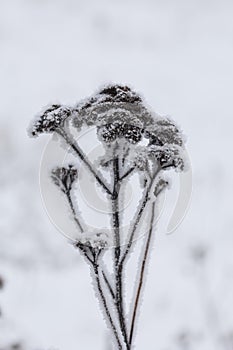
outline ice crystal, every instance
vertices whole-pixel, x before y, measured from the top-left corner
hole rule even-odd
[[[69,167],[57,167],[51,171],[51,177],[55,185],[56,185],[63,191],[61,192],[67,193],[70,191],[74,182],[77,178],[78,176],[78,172],[76,168],[72,165],[67,166]]]
[[[36,119],[31,126],[29,130],[29,134],[34,137],[35,137],[42,133],[49,133],[53,132],[58,128],[63,125],[66,118],[70,116],[72,112],[71,108],[57,104],[53,104],[41,112],[36,118]]]

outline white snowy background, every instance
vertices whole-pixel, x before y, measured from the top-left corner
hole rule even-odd
[[[159,113],[171,115],[182,127],[188,138],[187,146],[191,159],[193,171],[193,195],[188,214],[175,233],[169,236],[165,234],[165,225],[160,225],[151,258],[140,321],[137,334],[136,349],[167,350],[233,350],[233,266],[232,165],[233,37],[233,4],[231,0],[107,0],[94,1],[68,0],[0,0],[0,206],[0,274],[5,283],[0,293],[0,349],[6,350],[12,344],[21,343],[23,350],[71,350],[84,349],[109,350],[108,336],[92,290],[88,268],[84,262],[52,225],[44,210],[41,200],[38,178],[41,155],[48,138],[44,136],[35,141],[27,137],[26,129],[31,118],[42,106],[54,101],[71,104],[92,93],[99,85],[110,81],[129,84],[142,93],[153,109]],[[205,256],[198,260],[198,253]]]

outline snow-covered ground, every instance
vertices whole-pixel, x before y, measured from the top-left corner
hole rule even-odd
[[[1,95],[0,122],[0,154],[1,160],[0,183],[0,273],[5,282],[4,289],[0,290],[0,348],[5,350],[8,344],[21,342],[24,350],[109,349],[106,330],[91,287],[88,269],[76,252],[55,229],[46,215],[41,200],[38,178],[41,155],[48,138],[42,137],[35,141],[27,138],[26,129],[31,118],[42,106],[55,101],[71,104],[92,93],[99,85],[110,81],[129,84],[142,93],[153,109],[159,113],[171,115],[182,127],[188,138],[187,146],[193,167],[193,195],[188,214],[174,234],[166,236],[166,218],[160,222],[151,258],[138,331],[136,349],[181,350],[233,350],[233,293],[232,170],[232,151],[233,13],[233,5],[231,0],[124,0],[83,1],[79,0],[0,0],[0,91]]]

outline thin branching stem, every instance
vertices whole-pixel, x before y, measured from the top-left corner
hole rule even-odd
[[[114,323],[110,312],[107,303],[107,301],[104,294],[101,284],[99,272],[99,267],[97,263],[93,264],[93,265],[95,277],[96,282],[98,291],[104,308],[104,310],[108,319],[112,330],[117,342],[119,350],[123,349],[118,332]]]
[[[86,166],[91,173],[92,173],[96,180],[101,186],[105,191],[106,193],[111,195],[113,193],[112,192],[109,188],[105,182],[105,181],[95,170],[92,164],[88,161],[87,157],[80,148],[67,134],[62,128],[56,130],[56,131],[59,135],[63,137],[63,138],[67,143],[75,152],[79,158]]]
[[[120,230],[119,207],[120,178],[119,169],[119,158],[114,156],[113,163],[113,167],[114,185],[112,199],[112,208],[113,226],[115,242],[115,259],[114,263],[115,275],[116,290],[115,299],[115,303],[118,315],[121,330],[127,349],[129,349],[128,342],[128,338],[126,324],[126,319],[125,321],[123,302],[122,269],[119,269],[119,264],[121,252]]]
[[[131,174],[135,169],[133,166],[132,168],[130,168],[121,176],[120,181],[121,181]]]
[[[91,264],[92,266],[94,262],[89,256],[88,253],[85,249],[81,244],[77,244],[77,246],[80,250],[83,255]]]
[[[104,271],[102,269],[102,272],[103,278],[106,284],[111,295],[113,300],[115,300],[115,293],[111,285],[109,280],[106,275]]]
[[[144,279],[145,269],[149,253],[149,251],[153,230],[153,226],[155,215],[154,210],[155,212],[155,202],[153,202],[151,208],[151,217],[148,235],[146,242],[145,248],[141,265],[138,284],[137,289],[135,303],[134,301],[133,314],[130,329],[129,342],[130,346],[132,344],[134,332],[136,321],[137,313],[139,305],[140,298],[142,290]]]
[[[113,172],[114,182],[112,198],[112,214],[113,222],[115,250],[115,266],[117,266],[119,262],[120,254],[120,243],[121,245],[120,236],[120,229],[119,224],[120,226],[119,219],[119,189],[120,191],[119,182],[119,161],[118,157],[117,157],[113,159]]]
[[[73,217],[78,227],[81,232],[84,232],[84,230],[78,218],[77,217],[77,216],[73,203],[71,196],[71,194],[69,190],[67,193],[66,191],[66,194],[68,201],[70,207],[73,215]]]
[[[136,215],[134,223],[132,227],[131,233],[130,233],[128,242],[124,251],[121,259],[119,265],[123,267],[124,262],[127,256],[130,251],[131,247],[133,243],[135,233],[142,216],[143,213],[149,200],[150,192],[152,187],[154,183],[154,181],[158,174],[160,170],[161,169],[157,169],[154,174],[149,183],[144,191],[143,197],[141,203],[141,204]]]

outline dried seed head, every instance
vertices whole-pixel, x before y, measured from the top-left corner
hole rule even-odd
[[[33,123],[29,129],[29,135],[35,137],[42,133],[50,133],[55,131],[55,130],[63,125],[66,118],[70,116],[72,112],[71,108],[57,104],[54,104],[48,107],[37,116],[35,121]]]
[[[125,138],[130,142],[136,143],[141,137],[141,131],[135,129],[135,127],[142,130],[146,124],[152,122],[153,118],[151,114],[146,108],[140,95],[135,92],[126,86],[116,85],[109,85],[99,91],[88,99],[78,104],[75,109],[76,113],[73,119],[73,125],[79,129],[83,124],[90,125],[94,125],[100,128],[109,129],[111,124],[116,123],[125,130],[120,132],[120,137],[124,137],[121,135],[125,133]],[[101,140],[107,142],[111,142],[112,138],[115,141],[115,137],[119,137],[117,133],[113,133],[115,134],[107,136]]]
[[[182,147],[167,144],[169,145],[161,146],[157,146],[153,145],[148,147],[148,153],[150,158],[156,160],[162,169],[166,170],[171,168],[175,168],[177,172],[178,171],[184,171],[185,166],[185,162],[184,151]]]
[[[124,138],[126,140],[130,143],[135,144],[139,142],[141,140],[142,136],[142,129],[138,127],[133,125],[127,124],[119,120],[116,120],[111,123],[105,125],[98,128],[98,135],[100,139],[106,143],[110,143],[120,138]]]
[[[149,170],[148,169],[148,151],[146,147],[138,146],[140,147],[136,147],[132,153],[130,161],[130,165],[141,171]]]
[[[149,144],[154,145],[162,146],[166,144],[171,144],[181,146],[185,145],[184,144],[184,137],[182,133],[174,122],[170,119],[166,117],[167,118],[160,118],[158,119],[146,128],[145,132],[145,136],[150,139],[149,140]]]
[[[156,184],[154,191],[154,193],[155,197],[159,197],[158,196],[165,188],[169,186],[169,182],[166,180],[162,178],[160,178]]]
[[[51,177],[55,185],[56,185],[63,191],[61,192],[68,193],[71,189],[73,184],[77,178],[78,176],[78,170],[72,165],[67,166],[69,167],[57,167],[51,171]]]

